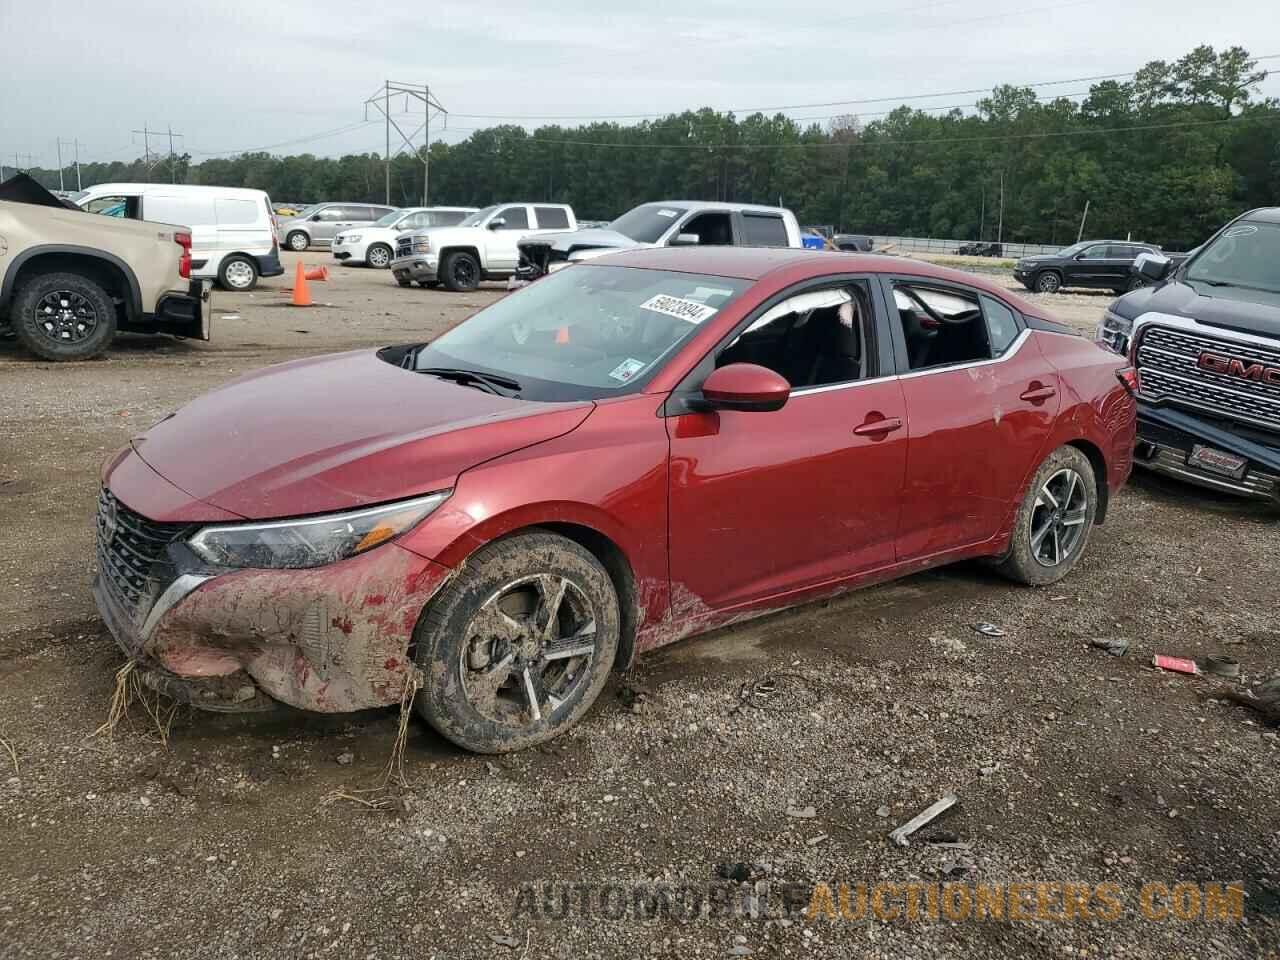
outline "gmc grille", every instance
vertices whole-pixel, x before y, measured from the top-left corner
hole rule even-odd
[[[1152,402],[1166,401],[1216,414],[1280,433],[1280,387],[1255,380],[1211,371],[1199,366],[1200,354],[1207,352],[1269,367],[1280,367],[1280,351],[1240,343],[1227,339],[1191,333],[1153,325],[1142,331],[1135,360],[1141,376],[1141,396]]]
[[[141,624],[157,598],[177,575],[167,555],[167,547],[185,536],[194,529],[191,525],[151,521],[126,506],[103,487],[98,500],[96,551],[102,581],[107,591],[137,627]]]

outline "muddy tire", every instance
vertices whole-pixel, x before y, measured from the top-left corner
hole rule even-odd
[[[1041,464],[1017,512],[1009,554],[995,565],[997,570],[1014,581],[1033,586],[1045,586],[1059,581],[1071,571],[1085,551],[1097,512],[1098,492],[1094,470],[1088,458],[1077,448],[1065,446],[1056,450]]]
[[[1036,292],[1045,293],[1056,293],[1062,288],[1062,276],[1055,271],[1042,271],[1035,277],[1034,286]]]
[[[418,712],[444,737],[475,753],[503,753],[524,748],[555,738],[575,725],[594,703],[607,681],[617,652],[620,629],[619,602],[611,580],[602,565],[581,545],[550,532],[534,531],[490,543],[469,557],[459,572],[428,605],[414,633],[415,657],[424,674],[424,685],[416,700]]]
[[[481,279],[481,270],[479,262],[474,255],[466,252],[455,252],[447,255],[441,264],[441,279],[448,290],[455,292],[470,292],[477,288]]]
[[[17,339],[29,351],[42,359],[54,361],[87,360],[105,351],[115,335],[117,323],[116,306],[107,291],[95,281],[74,273],[50,273],[37,276],[23,283],[13,300],[10,322]]]

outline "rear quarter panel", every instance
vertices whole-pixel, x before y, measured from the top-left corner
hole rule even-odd
[[[1035,335],[1045,357],[1058,372],[1062,394],[1062,401],[1050,449],[1079,440],[1087,441],[1100,451],[1106,463],[1106,481],[1110,490],[1115,493],[1127,480],[1133,468],[1133,451],[1136,438],[1136,402],[1117,378],[1117,372],[1128,364],[1124,359],[1099,347],[1084,337],[1037,330]]]

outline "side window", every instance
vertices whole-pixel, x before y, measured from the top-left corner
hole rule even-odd
[[[555,207],[540,207],[534,207],[537,223],[539,229],[569,229],[569,222],[567,213],[563,208]]]
[[[987,331],[993,357],[1002,356],[1017,338],[1020,332],[1017,320],[1013,312],[1003,304],[983,295],[980,299],[984,316],[986,321]]]
[[[366,219],[372,222],[380,219],[390,213],[394,212],[393,208],[385,207],[376,207],[370,207],[362,208],[364,216],[361,219]]]
[[[529,229],[527,208],[523,206],[509,206],[498,212],[497,216],[505,219],[505,224],[499,229],[506,230],[520,229],[525,230]]]
[[[768,309],[720,351],[716,359],[716,367],[739,362],[759,364],[779,373],[796,389],[854,381],[868,377],[866,345],[871,322],[870,300],[860,283],[846,286],[804,292],[788,298]]]
[[[84,209],[88,212],[106,216],[131,219],[139,219],[139,198],[122,196],[102,196],[94,199],[85,204]]]
[[[324,208],[317,212],[316,216],[318,216],[321,222],[338,222],[350,219],[347,214],[347,208],[335,205]]]
[[[695,215],[679,228],[679,232],[696,234],[699,238],[699,245],[733,245],[733,232],[730,214],[726,212],[708,212]]]
[[[461,211],[431,211],[433,212],[421,214],[427,221],[422,225],[447,226],[459,224],[462,220],[466,218],[467,214]]]
[[[786,247],[788,243],[786,228],[782,216],[750,213],[743,212],[742,217],[744,233],[744,245]]]
[[[951,288],[946,289],[899,283],[894,285],[894,300],[906,344],[909,368],[913,371],[991,359],[993,355],[986,322],[976,295]]]
[[[1104,244],[1095,244],[1086,248],[1082,253],[1082,259],[1090,260],[1103,259],[1107,258],[1108,254],[1108,246]]]

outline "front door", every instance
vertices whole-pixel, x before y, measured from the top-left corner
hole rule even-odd
[[[1097,243],[1088,247],[1065,265],[1064,286],[1100,287],[1109,285],[1112,268],[1107,244]]]
[[[530,231],[528,208],[522,205],[513,205],[499,209],[490,220],[486,238],[486,262],[488,272],[514,272],[518,260],[517,244],[520,238]],[[500,219],[504,222],[495,228],[494,222]]]
[[[769,413],[725,411],[681,414],[666,419],[670,438],[670,571],[674,618],[725,609],[892,564],[907,445],[906,412],[901,386],[895,375],[879,376],[879,355],[864,348],[873,322],[869,284],[860,283],[797,294],[747,320],[746,326],[715,351],[714,366],[746,361],[773,368],[793,384],[793,393],[783,409]]]

